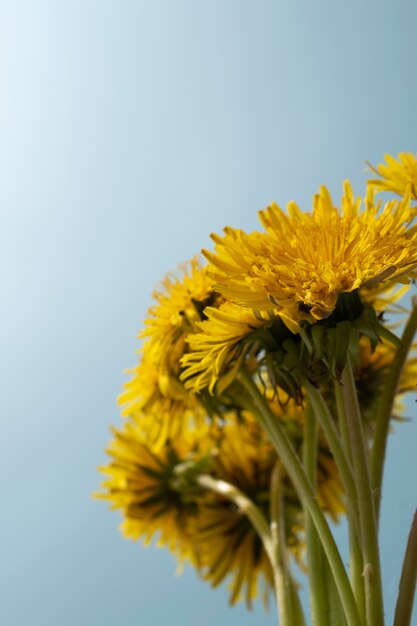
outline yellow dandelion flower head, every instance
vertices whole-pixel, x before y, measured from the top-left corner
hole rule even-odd
[[[274,318],[273,312],[263,312],[255,315],[252,310],[242,307],[231,302],[224,302],[218,308],[210,307],[205,308],[206,320],[197,324],[199,332],[188,336],[187,341],[191,350],[183,356],[181,363],[184,368],[180,378],[185,381],[185,388],[198,392],[206,388],[212,393],[215,385],[220,379],[218,392],[224,390],[234,378],[243,358],[251,350],[259,349],[261,337],[256,331],[270,324]]]
[[[215,301],[216,297],[211,287],[212,282],[207,276],[198,259],[194,258],[182,267],[180,278],[172,274],[167,276],[162,283],[161,289],[155,291],[153,295],[157,303],[149,309],[149,317],[145,321],[145,328],[139,337],[149,338],[155,347],[156,363],[162,377],[177,377],[180,370],[180,359],[186,349],[186,338],[189,333],[195,332],[197,323],[203,319],[204,308]]]
[[[139,336],[146,339],[140,351],[140,360],[137,366],[128,372],[133,376],[124,386],[124,390],[118,401],[123,407],[122,416],[134,416],[150,440],[156,445],[163,446],[166,441],[180,435],[183,431],[201,424],[205,417],[205,413],[198,399],[185,389],[179,378],[181,367],[181,358],[188,349],[187,336],[197,330],[196,324],[204,318],[204,309],[209,304],[213,304],[219,296],[211,288],[211,283],[198,259],[194,258],[182,267],[180,278],[169,274],[163,282],[161,288],[153,294],[157,303],[149,309],[149,315],[145,323],[145,328]]]
[[[121,529],[125,537],[135,540],[141,539],[146,546],[155,538],[158,545],[167,547],[181,560],[185,558],[192,558],[194,550],[190,532],[190,521],[196,512],[195,503],[182,495],[174,485],[176,466],[190,455],[206,437],[206,433],[201,431],[198,436],[194,433],[182,438],[173,445],[167,445],[161,450],[156,451],[148,443],[135,423],[131,421],[125,424],[122,430],[112,429],[114,437],[109,446],[107,452],[111,459],[109,464],[98,469],[108,478],[102,483],[103,492],[94,495],[111,503],[111,508],[121,511],[123,518]]]
[[[385,163],[381,164],[375,167],[368,163],[370,170],[374,172],[379,178],[370,180],[368,184],[379,191],[386,191],[395,193],[401,196],[410,194],[413,199],[417,199],[417,157],[412,153],[407,153],[403,152],[398,154],[397,159],[388,154],[384,155]]]
[[[133,376],[125,383],[123,393],[118,397],[119,404],[123,406],[122,416],[134,418],[142,432],[153,445],[159,447],[164,446],[167,441],[176,439],[186,432],[204,424],[206,414],[201,404],[196,396],[186,391],[180,381],[172,376],[168,377],[161,375],[158,360],[158,345],[148,339],[140,352],[142,357],[137,366],[128,372]]]
[[[395,347],[384,341],[380,342],[373,351],[367,338],[361,337],[359,346],[358,364],[356,374],[356,382],[358,393],[358,398],[364,420],[372,426],[375,413],[382,391],[396,352]],[[417,392],[417,359],[416,354],[417,344],[413,344],[411,355],[407,358],[400,377],[394,409],[394,415],[399,419],[404,407],[401,402],[403,396],[408,393]]]
[[[373,307],[377,314],[381,314],[385,313],[389,314],[394,313],[407,313],[407,309],[399,303],[402,297],[406,294],[409,289],[410,285],[399,285],[388,280],[384,282],[378,283],[360,288],[360,294],[361,300]]]
[[[329,317],[335,309],[339,294],[352,292],[365,285],[390,279],[404,281],[417,265],[417,228],[409,227],[416,215],[416,210],[411,208],[408,200],[388,202],[384,207],[374,200],[372,189],[368,189],[363,210],[361,210],[361,199],[354,197],[350,184],[345,182],[341,212],[334,205],[327,189],[323,186],[315,197],[312,213],[303,213],[294,202],[288,204],[288,215],[275,204],[260,212],[260,219],[267,232],[247,234],[227,227],[224,237],[213,236],[216,245],[214,253],[203,251],[209,262],[207,273],[214,281],[214,288],[227,298],[241,305],[262,311],[277,307],[296,322],[305,318],[311,322]]]

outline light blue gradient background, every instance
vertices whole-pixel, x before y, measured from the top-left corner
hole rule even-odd
[[[260,606],[251,614],[242,607],[228,608],[226,589],[212,590],[188,571],[178,579],[173,577],[174,562],[169,553],[124,541],[116,529],[120,517],[89,497],[100,481],[95,467],[103,462],[109,424],[120,424],[115,400],[126,377],[122,371],[135,363],[136,336],[150,302],[150,291],[166,272],[209,244],[209,233],[229,224],[249,230],[257,227],[256,211],[274,199],[283,205],[292,198],[307,208],[318,185],[325,182],[338,197],[343,179],[349,176],[357,193],[363,192],[364,161],[379,162],[384,152],[416,151],[417,111],[416,50],[417,3],[413,2],[297,2],[224,0],[72,1],[16,1],[0,3],[1,327],[1,410],[0,623],[9,626],[145,626],[168,624],[186,626],[275,624],[275,612],[265,617]],[[399,426],[390,444],[384,499],[382,545],[388,616],[392,617],[401,558],[416,498],[416,421]],[[411,401],[408,414],[417,413]]]

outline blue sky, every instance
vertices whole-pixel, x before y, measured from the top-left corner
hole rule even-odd
[[[149,305],[152,288],[165,274],[209,244],[209,234],[228,224],[253,230],[257,224],[256,212],[274,199],[282,206],[292,199],[309,209],[312,195],[323,182],[337,198],[344,179],[349,177],[357,194],[363,191],[365,160],[378,164],[385,152],[416,151],[417,85],[415,78],[415,31],[417,8],[414,2],[297,2],[225,0],[79,1],[79,0],[0,2],[0,169],[2,197],[0,239],[1,305],[1,438],[2,514],[0,518],[0,622],[10,626],[147,626],[169,623],[184,626],[274,624],[275,613],[265,617],[260,606],[251,615],[242,607],[228,608],[226,590],[210,590],[189,571],[179,578],[172,576],[176,565],[169,554],[123,541],[116,528],[120,518],[89,498],[99,482],[96,466],[103,463],[109,425],[120,423],[115,400],[127,376],[122,371],[136,363],[137,335]],[[417,424],[413,420],[397,427],[390,444],[382,532],[383,560],[388,601],[387,614],[392,615],[396,584],[407,531],[417,499],[415,484]],[[415,404],[410,402],[407,414],[416,416]]]

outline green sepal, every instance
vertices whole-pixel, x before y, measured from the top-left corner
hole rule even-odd
[[[387,328],[381,324],[382,323],[377,322],[377,330],[380,336],[393,345],[398,349],[400,349],[403,345],[400,339],[393,333]]]
[[[212,455],[206,455],[200,458],[189,458],[177,464],[173,469],[172,478],[170,482],[170,487],[181,494],[188,495],[199,493],[201,489],[197,482],[198,476],[209,473],[211,470],[213,465],[214,459]]]
[[[311,333],[314,346],[315,354],[316,358],[320,359],[324,356],[325,348],[325,329],[322,325],[318,324],[314,324],[311,329]]]
[[[346,363],[350,341],[350,335],[351,323],[348,321],[342,321],[337,324],[336,329],[336,348],[333,357],[335,365],[334,366],[335,377],[339,380]]]

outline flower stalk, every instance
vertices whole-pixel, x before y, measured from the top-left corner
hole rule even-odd
[[[337,432],[335,422],[330,414],[328,407],[320,391],[307,381],[305,381],[305,387],[310,401],[315,414],[325,435],[336,462],[339,471],[345,488],[348,500],[350,504],[350,518],[358,534],[360,527],[359,520],[359,513],[357,500],[357,491],[350,460],[346,449],[343,445],[338,432]]]
[[[352,507],[358,503],[352,501],[352,497],[347,496],[348,513],[347,517],[349,541],[350,569],[350,577],[352,586],[358,606],[361,617],[364,623],[366,618],[365,597],[363,570],[363,559],[360,541],[360,524],[355,524],[351,513]],[[343,446],[350,461],[352,454],[350,443],[347,415],[340,384],[335,380],[333,386],[337,410],[339,426]]]
[[[328,564],[323,561],[326,558],[315,526],[308,510],[305,507],[305,524],[309,578],[311,616],[313,626],[331,626],[329,620],[330,616],[329,609],[329,598],[326,580],[325,569]],[[317,487],[316,483],[317,463],[317,424],[314,412],[309,406],[306,412],[304,428],[303,455],[303,463],[307,477],[315,493]]]
[[[267,553],[270,559],[274,559],[274,548],[271,537],[270,529],[266,518],[252,500],[246,496],[243,492],[233,485],[223,480],[215,478],[209,475],[201,475],[197,476],[196,480],[199,485],[205,489],[209,490],[228,499],[236,505],[242,513],[247,516],[261,539]]]
[[[270,489],[271,493],[271,502],[270,506],[271,516],[271,538],[273,546],[273,557],[272,562],[277,600],[280,626],[292,626],[295,617],[294,613],[292,583],[288,560],[288,552],[286,544],[283,488],[283,482],[284,474],[281,462],[277,461],[272,472]]]
[[[316,500],[314,492],[302,466],[290,442],[271,411],[268,404],[249,373],[243,367],[239,373],[239,379],[251,398],[252,402],[250,407],[260,424],[268,434],[273,445],[282,461],[283,465],[293,484],[303,505],[308,511],[316,528],[331,568],[349,626],[363,626],[359,614],[358,609],[340,554],[328,524],[320,507]]]
[[[363,433],[361,416],[350,357],[348,356],[345,367],[342,373],[341,387],[345,405],[350,439],[350,446],[356,484],[360,519],[361,541],[364,565],[363,574],[365,582],[365,591],[367,626],[383,626],[384,620],[382,585],[374,501],[372,492],[367,447]]]
[[[381,490],[390,420],[392,415],[393,407],[399,384],[402,372],[412,345],[413,339],[417,331],[417,299],[413,297],[413,307],[401,337],[401,347],[397,350],[392,363],[379,400],[376,416],[374,441],[372,450],[371,469],[372,489],[374,494],[376,518],[378,524],[380,512]]]
[[[410,532],[404,558],[399,588],[398,598],[395,611],[394,626],[410,626],[417,580],[417,510],[414,515]]]

